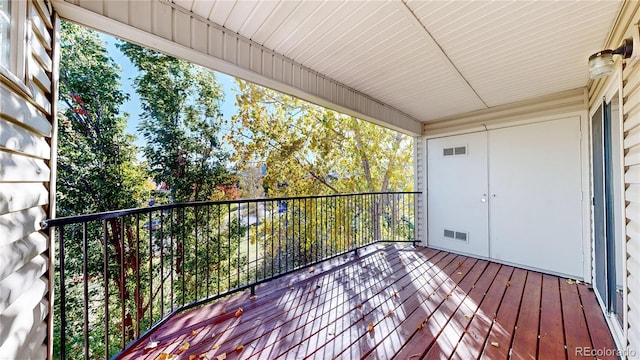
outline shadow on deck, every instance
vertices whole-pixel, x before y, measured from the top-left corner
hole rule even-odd
[[[178,355],[182,359],[271,359],[282,358],[347,359],[366,358],[371,359],[472,358],[501,359],[561,359],[584,358],[594,349],[614,353],[615,345],[594,294],[587,284],[433,249],[390,246],[373,248],[357,257],[351,254],[258,286],[255,297],[245,293],[236,294],[212,304],[174,316],[152,334],[120,355],[118,359],[157,359],[165,354]],[[153,349],[144,349],[152,339],[159,344]]]

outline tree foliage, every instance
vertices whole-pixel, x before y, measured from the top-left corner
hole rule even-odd
[[[127,115],[119,110],[128,97],[121,89],[119,66],[108,55],[104,44],[95,32],[64,21],[61,33],[61,45],[64,55],[61,60],[59,100],[64,111],[59,122],[58,177],[57,188],[58,216],[89,213],[117,209],[136,207],[146,190],[144,169],[136,163],[136,148],[132,145],[134,138],[124,132]]]
[[[262,181],[270,197],[372,192],[409,191],[413,190],[412,138],[388,129],[308,103],[290,96],[239,80],[239,92],[236,98],[238,113],[230,119],[228,139],[235,150],[234,158],[239,172],[245,174],[245,182],[254,183],[250,175],[259,163],[267,169]],[[313,261],[377,241],[412,238],[412,221],[398,212],[398,204],[407,205],[404,198],[396,193],[380,196],[365,196],[356,200],[338,197],[312,201],[288,200],[279,202],[278,208],[271,208],[269,213],[277,216],[266,216],[254,241],[263,241],[265,263],[275,264],[276,269],[303,266]]]
[[[236,98],[238,114],[232,117],[229,123],[231,131],[227,138],[233,145],[238,171],[245,171],[248,165],[261,161],[266,167],[266,174],[263,181],[270,195],[304,195],[334,193],[404,191],[412,190],[412,138],[385,128],[311,104],[287,95],[239,80],[239,93]]]
[[[221,86],[217,83],[213,72],[190,63],[131,43],[121,42],[116,45],[131,61],[138,69],[139,73],[134,81],[136,91],[142,100],[142,120],[138,129],[146,141],[146,145],[143,150],[150,167],[150,172],[157,182],[164,181],[172,190],[175,201],[208,200],[216,193],[216,187],[231,180],[225,166],[228,155],[221,148],[218,136],[221,115],[219,103],[223,97]]]
[[[104,43],[95,32],[63,21],[61,32],[61,55],[59,101],[62,112],[58,125],[57,200],[57,216],[66,216],[138,207],[147,191],[145,170],[136,160],[137,149],[132,145],[134,137],[125,133],[126,115],[119,110],[128,97],[121,89],[120,78],[120,68],[108,54]],[[116,274],[124,268],[130,269],[137,266],[136,259],[126,252],[125,246],[132,247],[133,239],[132,234],[128,229],[126,241],[122,236],[122,223],[110,220],[107,234],[101,235],[102,227],[97,224],[88,225],[85,245],[81,226],[75,225],[66,230],[64,239],[66,255],[61,261],[65,261],[68,319],[69,349],[82,349],[81,289],[78,283],[81,279],[82,267],[86,265],[87,277],[101,279],[103,271],[103,247],[118,260],[110,269],[108,282],[115,285],[118,290],[113,292],[122,303],[130,298],[130,292]],[[97,322],[98,326],[90,327],[94,333],[104,333],[103,322]],[[102,296],[93,290],[90,294],[93,300]],[[93,318],[101,318],[105,316],[101,311],[96,311]],[[127,313],[127,320],[132,323],[131,313]]]

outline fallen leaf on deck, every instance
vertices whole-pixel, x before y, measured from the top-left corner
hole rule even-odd
[[[189,349],[190,343],[185,341],[177,350],[179,354]]]
[[[251,295],[249,299],[251,300],[255,300],[257,298],[256,295],[252,295],[252,297]]]
[[[458,261],[457,266],[458,267],[462,266],[463,262],[462,261]]]
[[[149,341],[149,343],[145,346],[144,350],[156,348],[158,346],[158,342],[156,341]]]
[[[200,331],[192,330],[191,333],[192,336],[194,336],[198,334],[199,332]]]
[[[368,325],[368,331],[371,332],[373,331],[374,327],[373,321],[372,323],[371,321]]]
[[[419,323],[417,326],[418,330],[422,330],[424,324],[423,323]]]
[[[211,334],[211,338],[213,338],[217,335],[214,333],[213,333]]]
[[[473,315],[465,314],[464,317],[468,319],[470,319],[472,316]]]
[[[362,303],[359,303],[357,306],[358,309],[362,308],[363,304],[362,306]]]
[[[396,291],[395,290],[392,294],[393,297],[397,297],[398,295]]]
[[[511,283],[510,281],[506,281],[505,283],[506,287],[508,287],[512,284]]]
[[[226,353],[222,353],[224,354],[221,354],[215,357],[217,358],[214,359],[219,360],[225,360],[226,358]]]
[[[162,352],[156,359],[157,360],[175,360],[179,358],[177,357],[179,356],[166,353]]]
[[[576,282],[574,280],[570,279],[566,279],[566,283],[570,285],[576,284]]]
[[[393,310],[389,310],[387,314],[386,313],[386,317],[391,317],[393,314]]]
[[[313,291],[314,290],[310,290],[309,289],[308,294],[311,294]]]
[[[235,350],[239,352],[243,350],[244,349],[244,345],[240,344],[241,345],[237,345],[235,348]]]
[[[457,272],[458,275],[462,275],[464,273],[460,272]]]
[[[243,314],[243,310],[240,306],[237,311],[235,313],[235,317],[239,317]]]
[[[195,360],[197,357],[197,355],[193,354],[189,356],[189,360]]]
[[[217,343],[213,345],[212,349],[218,349],[220,346],[221,345]]]
[[[199,355],[199,358],[202,359],[207,359],[207,354],[205,353],[203,353]]]
[[[310,273],[314,273],[315,272],[315,268],[311,267],[309,270]]]
[[[497,342],[491,342],[491,345],[497,348],[499,347],[499,343]]]

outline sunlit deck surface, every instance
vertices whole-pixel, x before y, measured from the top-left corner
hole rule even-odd
[[[352,254],[292,274],[259,286],[255,295],[240,293],[213,304],[175,316],[152,334],[151,338],[159,343],[156,348],[144,351],[149,339],[143,340],[121,355],[120,359],[157,359],[161,353],[178,354],[180,359],[299,359],[303,358],[326,359],[417,359],[422,358],[483,359],[584,359],[589,349],[616,349],[594,294],[588,285],[553,276],[432,249],[389,246],[372,249],[358,257]],[[189,348],[181,352],[179,346],[189,342]]]

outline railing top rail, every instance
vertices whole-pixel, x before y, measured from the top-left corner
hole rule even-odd
[[[81,223],[100,220],[106,220],[129,215],[144,214],[155,211],[193,207],[216,205],[225,205],[247,203],[270,202],[294,200],[345,197],[371,195],[415,194],[421,194],[421,192],[412,191],[414,192],[377,192],[355,193],[349,193],[322,195],[301,196],[291,197],[266,198],[244,199],[216,201],[203,201],[179,203],[152,206],[103,212],[97,213],[78,215],[47,219],[41,222],[41,226],[43,230],[50,227]]]

